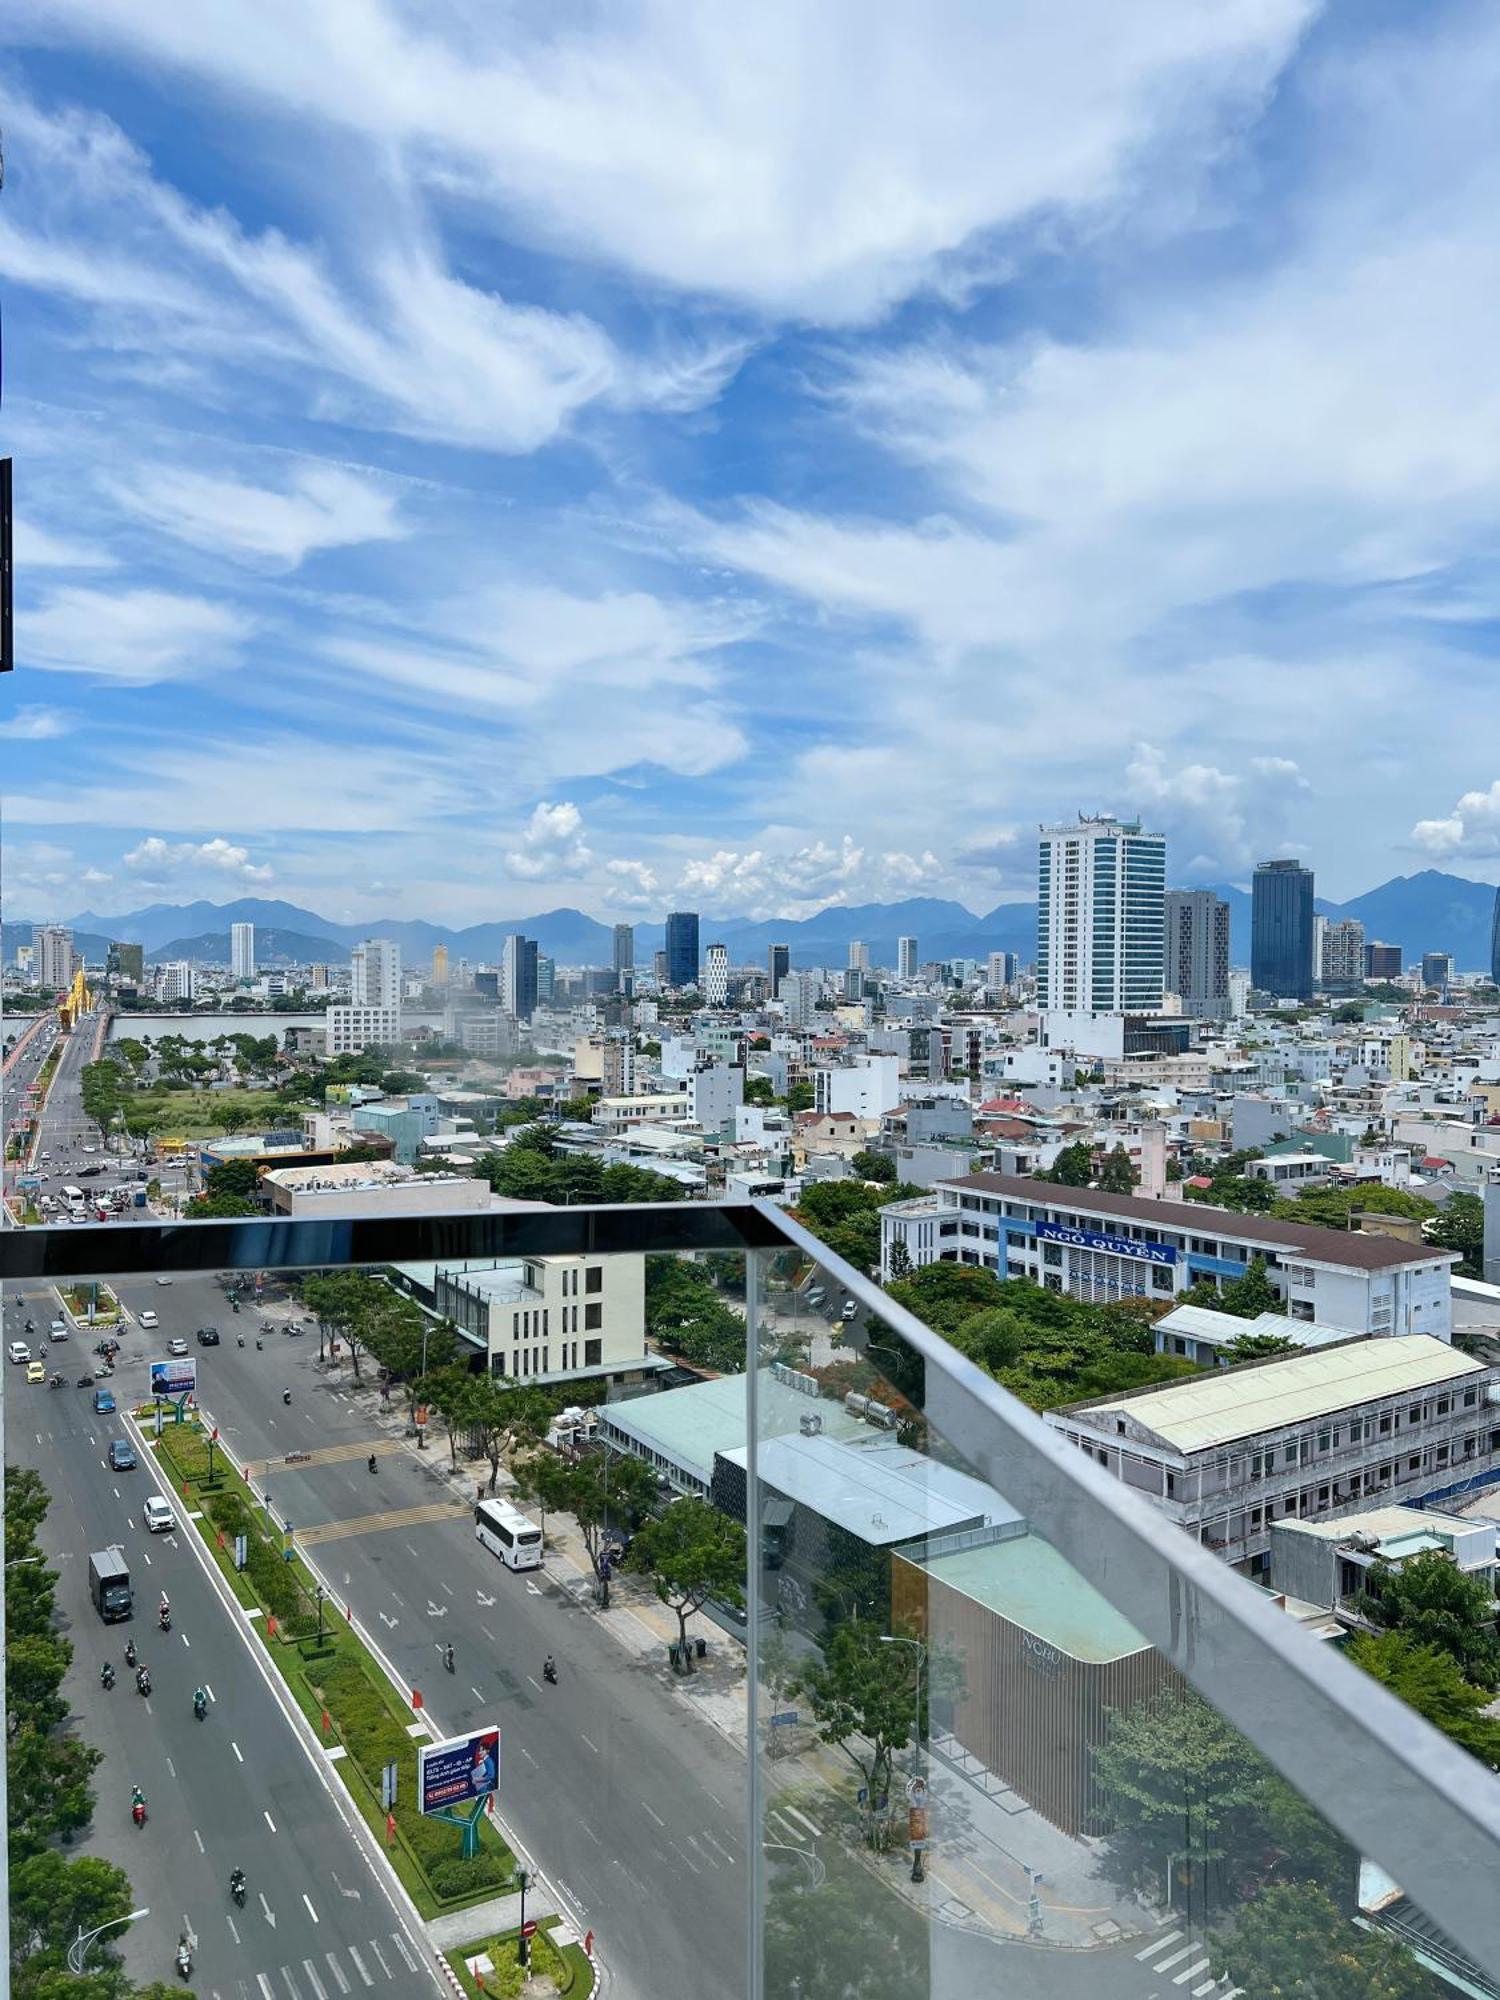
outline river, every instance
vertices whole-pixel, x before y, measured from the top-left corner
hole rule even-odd
[[[176,1034],[190,1041],[209,1042],[226,1035],[245,1034],[261,1038],[274,1033],[279,1039],[287,1027],[323,1027],[323,1013],[123,1013],[116,1014],[111,1023],[110,1040],[125,1038],[151,1041]],[[443,1023],[442,1013],[403,1010],[403,1027],[408,1031],[425,1028],[440,1034]]]

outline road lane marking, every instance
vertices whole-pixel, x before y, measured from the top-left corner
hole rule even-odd
[[[705,1830],[700,1837],[732,1866],[737,1865],[737,1857],[720,1844],[709,1831]]]
[[[539,1694],[543,1691],[541,1685],[533,1676],[527,1675],[526,1678],[530,1684],[535,1688]]]
[[[1173,1952],[1167,1957],[1158,1961],[1153,1970],[1157,1973],[1163,1973],[1190,1956],[1197,1947],[1192,1942]]]
[[[226,1921],[232,1937],[237,1946],[242,1942],[232,1915],[226,1915]]]
[[[315,2000],[327,2000],[327,1993],[310,1959],[303,1958],[302,1965],[306,1977],[313,1990]]]
[[[414,1973],[418,1971],[418,1965],[411,1955],[399,1932],[390,1934],[392,1941],[408,1967]]]
[[[484,1698],[481,1691],[470,1683],[471,1691],[476,1699],[483,1700]]]
[[[303,1891],[303,1900],[312,1919],[315,1924],[320,1921],[317,1913],[306,1891]]]
[[[447,1594],[452,1597],[454,1593],[450,1585],[440,1579],[440,1587],[444,1589]]]
[[[257,1972],[256,1977],[260,1992],[264,2000],[277,2000],[275,1993],[265,1973]]]
[[[581,1822],[583,1832],[597,1844],[601,1844],[597,1835],[586,1821]]]
[[[819,1824],[790,1804],[783,1803],[780,1810],[815,1835],[821,1835],[823,1830]]]
[[[598,1746],[581,1731],[578,1733],[583,1743],[595,1754],[600,1754]]]
[[[373,1938],[369,1942],[369,1947],[379,1962],[383,1971],[389,1980],[393,1976],[379,1948],[378,1941]]]
[[[521,1746],[521,1754],[526,1758],[528,1762],[535,1766],[538,1761],[524,1746]]]
[[[1176,1929],[1152,1940],[1134,1955],[1138,1961],[1143,1961],[1153,1956],[1160,1950],[1180,1939],[1183,1934],[1180,1929]]]
[[[216,1701],[216,1697],[210,1683],[205,1682],[203,1685],[206,1693],[210,1701]]]
[[[263,1809],[263,1815],[270,1830],[275,1834],[277,1830],[274,1822],[268,1810]]]
[[[347,1947],[348,1953],[366,1986],[373,1987],[374,1981],[364,1964],[355,1945],[351,1943]]]
[[[196,1827],[193,1830],[194,1838],[198,1846],[200,1853],[206,1853],[206,1849],[200,1833]]]
[[[684,1851],[680,1848],[676,1842],[668,1842],[679,1855],[679,1857],[695,1875],[699,1875],[702,1871]]]
[[[243,1755],[239,1749],[237,1743],[231,1740],[231,1748],[237,1759],[243,1764],[244,1760]]]
[[[169,1773],[175,1781],[177,1776],[174,1763],[171,1757],[167,1757],[166,1762]]]
[[[283,1980],[286,1986],[289,2000],[302,2000],[302,1996],[289,1967],[284,1965],[279,1968]]]
[[[1209,1969],[1210,1961],[1208,1957],[1203,1957],[1180,1973],[1175,1976],[1173,1981],[1174,1985],[1181,1986],[1196,1978]]]
[[[341,1993],[347,1994],[351,1991],[350,1986],[333,1952],[328,1950],[325,1954],[325,1960],[329,1967],[331,1973],[339,1988]]]
[[[658,1826],[664,1827],[666,1823],[650,1806],[650,1805],[643,1800],[641,1801],[643,1809]]]

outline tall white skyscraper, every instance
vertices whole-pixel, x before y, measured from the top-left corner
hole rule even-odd
[[[239,922],[231,924],[230,941],[231,971],[234,980],[253,980],[256,973],[255,928],[252,922]]]
[[[60,991],[68,986],[73,978],[75,959],[72,930],[66,926],[46,925],[33,928],[34,971],[38,982],[42,987]]]
[[[401,1001],[401,964],[399,947],[393,941],[382,939],[368,939],[356,945],[351,952],[351,1005],[361,1008],[399,1008]]]
[[[1107,815],[1079,816],[1077,823],[1040,828],[1038,922],[1038,985],[1040,1004],[1046,1013],[1079,1016],[1157,1011],[1161,1008],[1164,970],[1165,840],[1142,830],[1138,821],[1124,822]]]
[[[728,949],[721,943],[711,943],[707,949],[704,976],[704,999],[709,1008],[721,1008],[727,1005],[728,993]]]
[[[869,970],[869,954],[867,945],[861,941],[856,940],[850,942],[848,949],[848,969],[863,972]]]
[[[914,936],[903,936],[898,939],[898,976],[903,979],[916,979],[918,964],[918,939]]]

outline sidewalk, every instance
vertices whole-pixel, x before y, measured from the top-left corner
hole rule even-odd
[[[453,1914],[429,1920],[425,1925],[426,1934],[435,1950],[446,1953],[492,1935],[519,1927],[522,1897],[516,1893],[473,1906]],[[528,1888],[525,1900],[527,1917],[539,1919],[562,1914],[558,1906],[542,1888]]]

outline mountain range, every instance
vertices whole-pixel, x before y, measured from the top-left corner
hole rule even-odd
[[[228,963],[230,924],[254,923],[259,963],[347,962],[351,945],[376,935],[397,942],[408,965],[428,961],[436,944],[445,944],[454,962],[497,963],[507,934],[520,931],[561,965],[606,965],[612,962],[612,928],[571,907],[458,929],[406,918],[345,925],[277,899],[246,898],[229,903],[153,904],[115,917],[84,910],[71,919],[77,948],[91,960],[102,961],[111,939],[141,943],[148,959]],[[795,966],[841,966],[856,939],[867,945],[872,963],[894,966],[898,936],[916,935],[920,960],[984,957],[993,950],[1015,951],[1025,962],[1035,954],[1035,904],[1004,902],[982,916],[945,898],[914,898],[890,904],[835,905],[803,920],[702,917],[700,943],[724,942],[732,964],[763,963],[771,943],[788,943]],[[1320,898],[1316,908],[1329,918],[1354,917],[1365,925],[1366,938],[1401,945],[1408,965],[1425,950],[1448,950],[1461,971],[1488,970],[1496,888],[1433,869],[1391,880],[1341,905]],[[1235,885],[1212,885],[1231,907],[1231,956],[1238,965],[1250,960],[1250,895]],[[635,925],[636,962],[645,967],[664,939],[661,923]],[[31,923],[9,922],[2,933],[6,958],[31,939]]]

